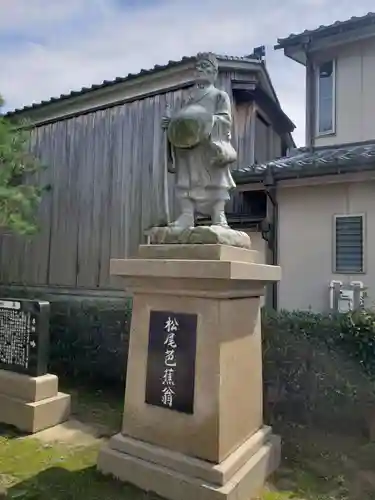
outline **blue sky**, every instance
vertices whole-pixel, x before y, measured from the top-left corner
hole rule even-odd
[[[330,0],[95,0],[0,0],[0,92],[4,97],[9,110],[86,86],[160,64],[205,50],[232,55],[246,55],[256,46],[265,44],[267,48],[267,65],[284,110],[297,125],[295,136],[298,146],[304,143],[304,109],[305,87],[303,67],[289,60],[279,51],[272,50],[277,38],[309,28],[363,14],[375,9],[374,0],[341,0],[337,2]]]

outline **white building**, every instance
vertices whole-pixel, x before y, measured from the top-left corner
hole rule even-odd
[[[350,305],[345,301],[338,301],[340,286],[342,299],[353,299],[344,289],[363,285],[367,290],[366,305],[371,306],[375,298],[375,12],[364,16],[279,39],[276,49],[283,49],[286,56],[306,66],[306,147],[292,151],[288,157],[242,169],[235,175],[241,191],[266,190],[272,200],[267,218],[272,228],[272,249],[284,273],[277,292],[277,308],[321,311]],[[353,296],[355,304],[362,295],[356,291]]]

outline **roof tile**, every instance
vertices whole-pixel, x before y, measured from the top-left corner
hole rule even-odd
[[[360,169],[363,165],[371,163],[375,166],[375,141],[372,142],[349,144],[334,147],[324,147],[316,148],[312,151],[307,148],[300,148],[292,151],[290,155],[266,163],[242,168],[233,172],[235,179],[240,181],[242,179],[251,176],[260,176],[269,169],[272,169],[275,175],[284,175],[287,173],[296,173],[313,169],[318,173],[324,173],[327,168],[336,167],[343,168],[356,166]]]
[[[81,95],[122,82],[136,78],[148,74],[150,74],[176,66],[182,63],[194,60],[195,56],[185,56],[178,60],[170,60],[164,65],[160,65],[158,64],[149,69],[142,69],[137,73],[129,73],[123,77],[117,77],[112,80],[104,80],[99,84],[94,84],[89,87],[83,87],[79,90],[73,90],[68,93],[35,103],[7,112],[5,116],[11,117],[21,112],[39,108],[46,105]],[[256,55],[239,56],[232,56],[215,54],[219,61],[237,61],[252,62],[261,61]]]
[[[310,30],[307,29],[298,34],[292,33],[286,37],[282,38],[278,38],[278,43],[275,48],[282,48],[288,45],[298,44],[304,36],[309,36],[318,37],[329,36],[337,32],[348,31],[356,28],[360,25],[369,25],[375,22],[375,12],[370,12],[363,16],[354,16],[344,21],[340,21],[338,20],[329,25],[320,25],[318,28]]]

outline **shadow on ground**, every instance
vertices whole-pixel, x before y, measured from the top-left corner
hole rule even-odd
[[[283,440],[282,455],[282,465],[272,479],[274,489],[285,494],[280,499],[294,498],[310,500],[375,500],[375,444],[359,436],[350,436],[337,433],[333,434],[312,427],[281,423],[280,427],[275,430],[282,435]],[[265,495],[263,500],[279,500],[278,496],[269,496]]]
[[[116,500],[156,500],[160,497],[140,491],[129,485],[125,485],[111,478],[102,476],[97,470],[95,466],[91,466],[80,470],[72,471],[67,470],[61,467],[52,467],[43,471],[29,479],[21,482],[7,490],[8,498],[15,498],[25,500],[75,500],[78,498],[85,498],[88,500],[101,500],[105,499]]]
[[[0,438],[7,439],[5,440],[17,439],[17,438],[26,436],[28,434],[22,433],[19,430],[13,426],[2,424],[0,424]]]

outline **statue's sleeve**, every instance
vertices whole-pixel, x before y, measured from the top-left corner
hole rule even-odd
[[[226,92],[220,92],[217,97],[216,108],[214,116],[214,124],[212,134],[215,137],[222,140],[226,140],[230,139],[231,131],[232,120],[231,105],[230,98]]]

